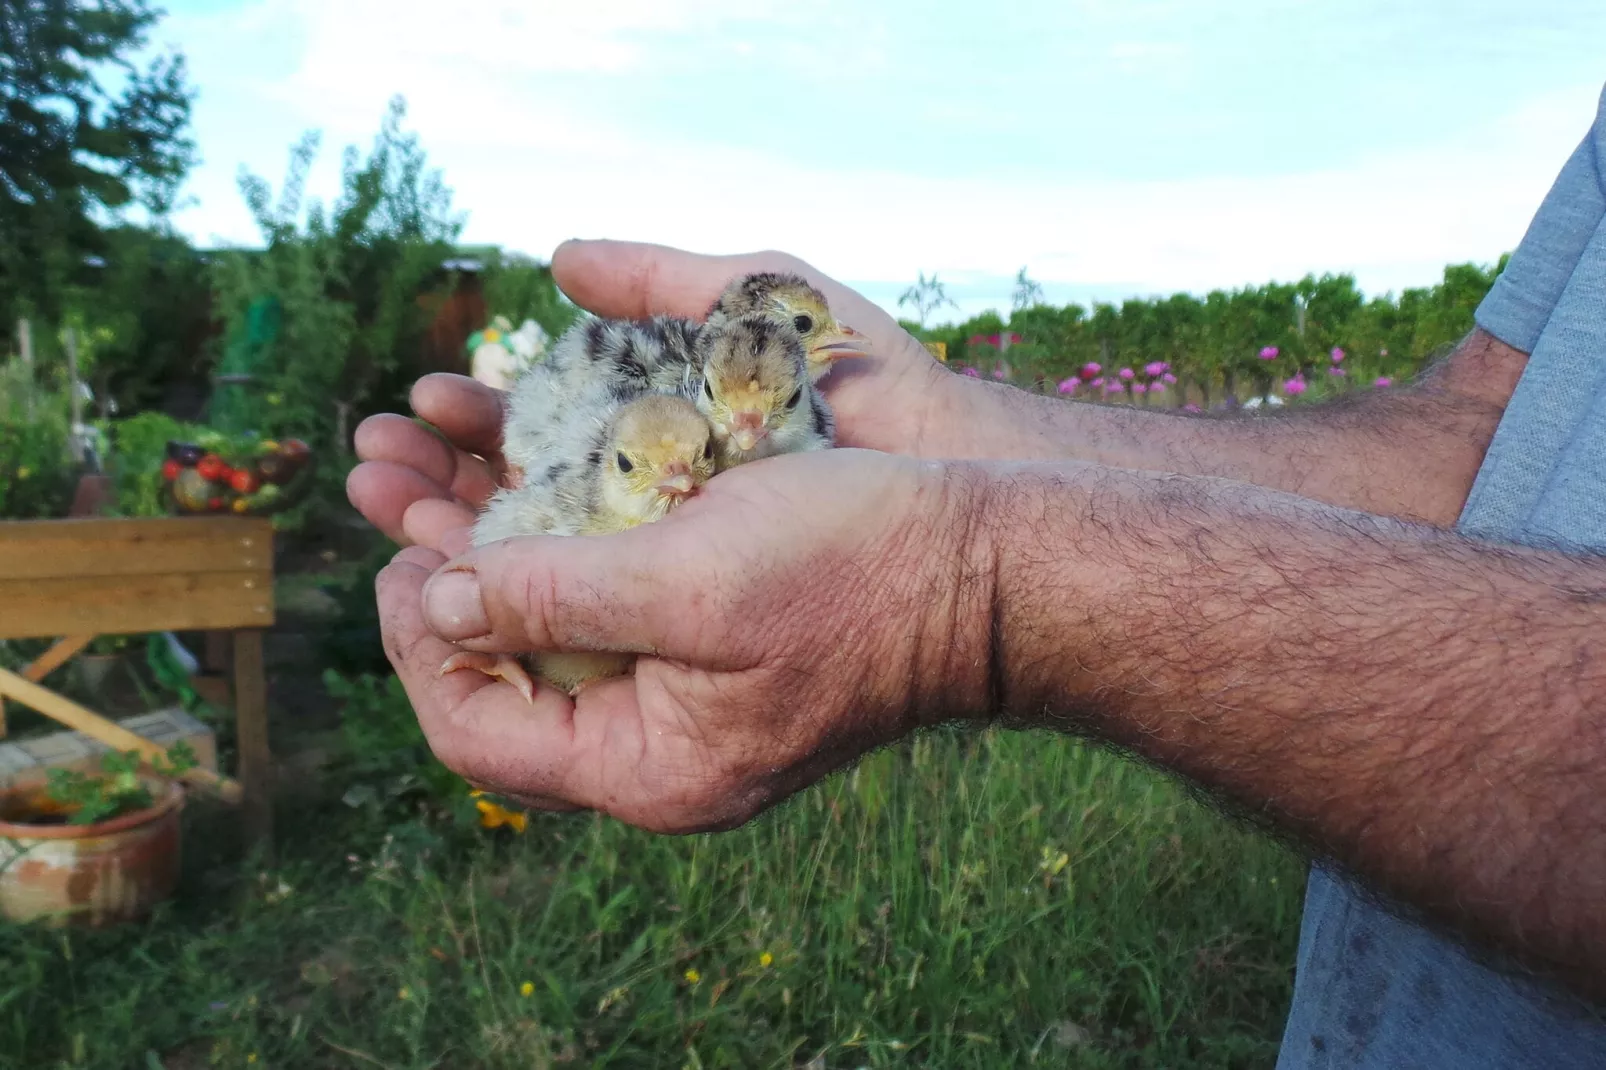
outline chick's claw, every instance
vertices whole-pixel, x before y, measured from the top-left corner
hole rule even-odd
[[[473,670],[481,672],[488,676],[501,679],[514,686],[529,704],[534,704],[536,686],[533,679],[518,659],[510,655],[497,655],[475,652],[461,651],[452,655],[444,662],[439,671],[440,676],[459,670]]]

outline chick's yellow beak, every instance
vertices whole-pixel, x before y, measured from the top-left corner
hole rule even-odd
[[[689,466],[686,462],[676,460],[665,465],[661,473],[656,489],[661,496],[677,501],[689,496],[696,490],[696,483]]]
[[[845,324],[837,323],[834,327],[823,334],[810,351],[811,360],[817,363],[831,363],[846,357],[868,357],[868,341],[862,333]]]

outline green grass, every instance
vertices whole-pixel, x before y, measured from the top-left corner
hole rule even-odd
[[[281,852],[271,872],[227,857],[228,815],[195,815],[184,889],[151,923],[105,934],[0,927],[0,1065],[24,1067],[519,1067],[1263,1067],[1272,1064],[1289,990],[1303,868],[1280,850],[1222,820],[1152,773],[1066,739],[1036,735],[937,733],[875,756],[734,833],[658,838],[594,816],[533,816],[524,835],[474,828],[460,800],[445,807],[411,797],[355,808],[311,799],[281,813]]]

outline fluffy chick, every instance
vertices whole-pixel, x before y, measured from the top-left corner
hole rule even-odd
[[[476,545],[527,534],[583,535],[617,532],[660,519],[692,494],[714,474],[716,448],[707,419],[683,396],[646,392],[626,400],[601,392],[581,398],[579,408],[559,414],[555,425],[542,428],[542,464],[527,467],[522,485],[497,491],[475,525],[471,541]],[[537,653],[524,660],[511,656],[459,651],[446,661],[441,672],[474,669],[509,681],[531,702],[536,689],[525,664],[542,678],[572,694],[588,682],[629,673],[634,660],[632,655]],[[519,411],[521,398],[551,404],[537,389],[548,374],[514,391],[507,427],[531,414]]]
[[[697,359],[703,374],[696,405],[711,425],[718,448],[719,470],[773,455],[823,449],[834,445],[834,416],[808,374],[802,341],[791,325],[757,314],[707,324],[697,338]]]
[[[709,311],[705,321],[711,325],[736,318],[759,314],[790,324],[803,339],[810,379],[817,383],[840,358],[867,355],[865,337],[833,316],[823,294],[800,276],[782,273],[755,273],[732,281]]]
[[[547,360],[561,371],[568,390],[623,390],[644,388],[666,391],[694,388],[703,366],[696,348],[696,340],[706,328],[720,328],[737,319],[760,315],[796,330],[803,340],[809,378],[816,383],[843,357],[867,355],[864,336],[839,321],[831,312],[823,294],[799,275],[757,272],[732,281],[709,310],[704,326],[683,318],[662,316],[640,321],[589,319],[575,325],[558,340]]]
[[[573,325],[556,343],[546,363],[558,372],[557,403],[567,403],[572,396],[600,390],[626,397],[647,389],[669,393],[693,389],[697,375],[695,344],[700,326],[688,320],[670,317],[658,317],[643,321],[607,320],[594,317]]]

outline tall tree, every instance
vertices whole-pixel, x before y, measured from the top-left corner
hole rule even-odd
[[[1027,269],[1023,266],[1016,275],[1012,297],[1012,309],[1017,312],[1042,303],[1044,299],[1044,291],[1042,285],[1027,276]]]
[[[7,323],[20,305],[30,305],[47,315],[55,313],[61,286],[73,280],[87,256],[100,252],[105,216],[137,202],[158,216],[171,208],[179,185],[193,161],[193,145],[187,136],[192,97],[181,55],[161,55],[142,67],[135,62],[161,13],[146,0],[0,0],[0,316]]]
[[[945,306],[957,309],[958,305],[949,298],[943,285],[935,273],[928,281],[922,270],[919,274],[918,282],[903,293],[898,300],[898,307],[903,307],[907,304],[912,304],[916,309],[920,325],[924,327],[931,313]]]

